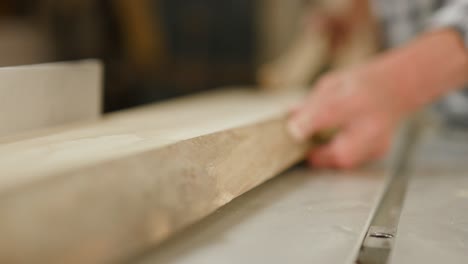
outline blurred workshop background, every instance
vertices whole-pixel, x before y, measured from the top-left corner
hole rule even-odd
[[[206,90],[232,86],[296,87],[308,85],[321,73],[329,69],[349,66],[363,61],[380,49],[385,41],[373,16],[368,0],[158,0],[0,0],[0,66],[8,66],[99,57],[105,64],[104,111],[108,112]],[[466,123],[468,112],[466,105],[467,97],[454,93],[440,103],[440,108],[458,123]],[[328,33],[319,30],[320,18],[328,20]]]
[[[105,111],[107,112],[181,95],[228,85],[254,85],[257,66],[272,57],[286,47],[297,26],[299,14],[308,1],[300,0],[158,0],[1,0],[0,5],[0,66],[7,66],[88,58],[101,58],[106,64],[105,86]]]

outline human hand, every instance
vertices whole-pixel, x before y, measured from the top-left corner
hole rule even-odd
[[[308,161],[315,167],[331,167],[345,169],[351,169],[367,161],[381,157],[388,150],[392,136],[399,122],[406,113],[407,106],[402,105],[402,101],[394,91],[395,80],[390,80],[385,75],[381,74],[368,64],[348,71],[330,73],[319,80],[316,86],[303,103],[293,110],[289,122],[289,130],[294,137],[299,140],[306,140],[318,132],[336,129],[337,133],[328,144],[312,149],[308,155]]]
[[[326,145],[312,150],[307,157],[310,163],[318,167],[352,168],[383,155],[389,147],[392,135],[400,120],[407,114],[429,103],[468,82],[468,59],[467,52],[458,33],[450,28],[424,34],[409,44],[381,55],[366,63],[348,70],[330,73],[319,80],[314,90],[301,105],[294,110],[290,118],[288,127],[292,135],[299,140],[306,140],[318,132],[336,129],[339,133]]]

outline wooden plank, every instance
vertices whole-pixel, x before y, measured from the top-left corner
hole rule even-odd
[[[248,91],[232,90],[182,99],[141,109],[111,115],[98,122],[61,128],[46,136],[0,145],[0,263],[102,263],[130,256],[163,240],[173,233],[201,218],[245,192],[277,174],[302,158],[308,147],[294,142],[286,132],[284,116],[290,104],[295,103],[300,95],[266,95]]]
[[[422,137],[411,162],[410,180],[404,205],[401,216],[395,243],[390,263],[455,263],[466,263],[468,258],[468,231],[467,227],[468,215],[468,168],[467,164],[468,148],[466,131],[452,131],[430,124],[424,128]]]
[[[355,171],[310,170],[303,167],[293,169],[240,197],[207,218],[132,262],[140,264],[159,263],[181,264],[214,263],[303,263],[355,264],[362,242],[377,209],[400,164],[400,156],[405,150],[408,134],[405,126],[395,138],[392,151],[381,161]]]
[[[57,63],[38,65],[0,68],[0,121],[0,137],[13,135],[13,134],[52,126],[69,122],[97,118],[101,112],[101,97],[102,67],[99,62],[92,60],[72,63]]]

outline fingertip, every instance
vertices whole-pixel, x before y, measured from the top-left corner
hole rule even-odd
[[[350,149],[347,145],[343,145],[343,141],[334,145],[333,152],[334,150],[334,166],[338,169],[345,170],[349,170],[354,168],[358,165],[360,158],[355,155],[359,155],[359,153],[352,153]]]
[[[323,148],[312,150],[308,155],[308,162],[310,166],[317,168],[326,168],[330,167],[333,160],[332,158],[333,158],[330,152],[329,151],[328,147],[321,147]]]
[[[287,130],[289,134],[292,138],[298,142],[302,142],[305,141],[306,137],[306,134],[303,127],[302,128],[301,122],[298,121],[297,118],[293,118],[289,120],[287,124]]]
[[[322,169],[320,168],[325,168],[326,166],[324,162],[323,161],[323,160],[318,159],[314,157],[315,158],[308,158],[307,162],[309,166],[309,167],[313,168]]]
[[[287,125],[287,129],[289,133],[295,140],[299,142],[303,142],[307,140],[315,131],[317,127],[317,122],[310,122],[314,119],[310,113],[307,109],[301,109],[293,116],[289,118]]]

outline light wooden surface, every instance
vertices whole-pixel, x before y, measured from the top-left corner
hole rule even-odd
[[[385,159],[355,171],[319,171],[304,167],[300,167],[293,169],[238,198],[199,223],[143,255],[138,259],[129,263],[147,264],[160,263],[180,264],[217,263],[304,263],[355,264],[360,251],[363,239],[387,189],[400,165],[400,157],[405,150],[408,136],[405,126],[395,137],[392,150]]]
[[[18,133],[52,126],[69,122],[97,118],[101,112],[101,97],[102,67],[98,61],[89,60],[75,63],[57,63],[38,65],[0,68],[0,137],[9,136]]]
[[[467,263],[468,257],[468,137],[467,131],[460,131],[446,130],[440,127],[429,125],[425,130],[411,162],[410,178],[407,193],[398,228],[395,245],[390,263],[394,264],[419,263],[449,263],[458,264]]]
[[[240,90],[232,90],[192,97],[112,115],[96,122],[59,128],[49,131],[50,135],[0,145],[0,263],[102,263],[130,256],[163,240],[173,233],[203,217],[240,195],[282,171],[302,158],[308,146],[296,144],[288,135],[285,128],[285,114],[290,105],[296,102],[300,94],[269,95]]]

